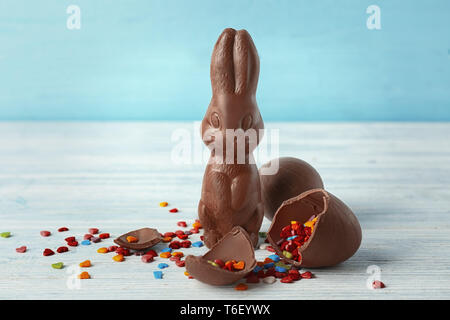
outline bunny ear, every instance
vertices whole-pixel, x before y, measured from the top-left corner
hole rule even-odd
[[[210,74],[213,93],[233,93],[235,86],[234,71],[233,52],[234,38],[237,31],[231,28],[226,28],[219,37],[214,47],[211,62]]]
[[[255,94],[257,86],[259,74],[259,59],[257,51],[250,34],[245,30],[239,30],[235,37],[234,48],[233,52],[234,58],[235,86],[235,94]]]
[[[213,51],[211,63],[211,80],[213,93],[224,93],[240,95],[247,94],[255,94],[257,86],[259,74],[259,58],[255,46],[249,33],[245,30],[241,30],[237,31],[228,27],[222,33],[216,43]]]

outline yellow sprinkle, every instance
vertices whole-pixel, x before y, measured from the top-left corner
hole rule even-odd
[[[186,270],[184,273],[185,276],[189,276],[190,275]]]
[[[122,262],[124,259],[123,255],[119,254],[113,257],[114,262],[115,261],[118,262]]]
[[[108,249],[105,247],[101,247],[103,248],[100,248],[96,251],[99,253],[103,253],[101,254],[105,253],[108,253]]]
[[[168,202],[162,202],[158,205],[160,205],[160,207],[164,207],[168,206]]]
[[[169,258],[171,255],[171,253],[169,252],[162,252],[160,255],[161,258]]]

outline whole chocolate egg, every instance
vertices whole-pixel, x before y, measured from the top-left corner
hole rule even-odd
[[[273,219],[275,213],[284,201],[300,194],[308,190],[324,187],[323,182],[318,172],[309,164],[303,160],[291,157],[281,157],[270,161],[262,166],[259,170],[260,175],[262,199],[264,206],[264,214],[269,220]],[[275,161],[278,161],[278,170],[276,170],[277,166]],[[272,167],[275,170],[267,170]]]

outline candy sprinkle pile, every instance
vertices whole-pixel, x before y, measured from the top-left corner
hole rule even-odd
[[[291,224],[286,226],[281,229],[280,235],[281,239],[277,243],[282,251],[284,256],[288,259],[291,259],[296,261],[301,262],[301,258],[300,249],[309,239],[314,229],[317,218],[313,216],[308,221],[303,224],[297,221],[291,221]]]
[[[180,268],[185,268],[185,254],[182,250],[192,248],[200,248],[204,246],[203,237],[200,233],[202,226],[199,220],[195,220],[190,227],[186,221],[175,222],[177,227],[186,229],[166,232],[159,234],[162,238],[162,244],[166,243],[166,247],[158,251],[151,249],[137,251],[114,245],[105,244],[94,249],[100,254],[112,253],[112,263],[125,261],[128,256],[140,256],[141,263],[152,264],[156,260],[158,262],[153,273],[154,279],[164,279],[164,270],[170,267],[171,263]],[[254,269],[245,276],[246,283],[239,283],[234,288],[239,291],[249,289],[248,284],[262,282],[268,284],[274,284],[279,278],[281,283],[291,283],[303,279],[310,279],[314,277],[310,271],[301,272],[293,266],[283,263],[273,248],[269,245],[267,239],[259,248],[272,253],[262,261],[258,261]],[[290,225],[284,227],[280,234],[282,239],[279,244],[285,257],[297,259],[299,248],[310,238],[318,217],[310,217],[311,219],[303,224],[293,220]],[[99,233],[100,229],[91,227],[85,235],[78,239],[75,235],[70,235],[64,239],[65,245],[60,246],[56,249],[48,248],[41,249],[42,255],[46,257],[71,251],[71,247],[76,247],[80,244],[84,246],[78,250],[87,250],[98,242],[108,241],[110,234],[105,232]],[[212,266],[233,272],[243,271],[246,265],[244,261],[234,260],[224,261],[220,259],[207,261]],[[80,268],[91,268],[93,265],[89,259],[79,263]],[[78,275],[78,279],[90,279],[91,275],[84,270]],[[51,264],[52,269],[61,269],[65,267],[63,261]],[[18,253],[26,253],[28,248],[24,245],[14,249]],[[52,235],[52,231],[44,230],[39,232],[42,237],[48,237]],[[134,236],[127,236],[126,240],[130,243],[135,243],[140,240]],[[384,284],[380,282],[373,282],[373,288],[384,288]],[[4,238],[10,237],[11,232],[1,232],[0,236]],[[57,232],[68,232],[70,228],[60,227]],[[184,270],[184,274],[189,280],[194,278]],[[266,233],[260,231],[259,236],[266,239]],[[159,206],[164,207],[168,206],[168,202],[161,202]],[[191,240],[198,233],[200,241]],[[179,209],[173,208],[170,212],[177,212]]]

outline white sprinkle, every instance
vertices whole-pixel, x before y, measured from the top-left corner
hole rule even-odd
[[[269,277],[265,277],[263,280],[263,282],[269,284],[273,284],[276,280],[277,279],[273,276],[267,276]]]
[[[268,245],[269,246],[271,245],[267,243],[262,243],[261,245],[260,243],[259,249],[263,250],[267,249]]]

